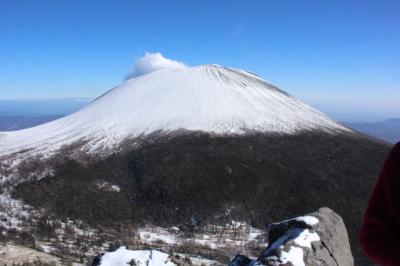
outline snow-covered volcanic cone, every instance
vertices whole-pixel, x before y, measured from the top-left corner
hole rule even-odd
[[[292,134],[300,131],[319,130],[334,133],[349,131],[325,115],[275,87],[259,77],[243,70],[215,65],[207,65],[188,67],[181,63],[164,58],[161,54],[147,54],[142,59],[138,60],[133,73],[120,85],[112,89],[78,112],[46,124],[23,130],[11,132],[0,132],[0,156],[27,149],[32,153],[52,154],[63,146],[84,140],[88,142],[83,147],[90,151],[115,147],[127,138],[149,134],[156,131],[169,132],[181,129],[210,132],[218,134],[243,134],[253,130],[273,133]]]

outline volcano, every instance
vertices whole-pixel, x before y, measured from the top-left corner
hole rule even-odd
[[[351,130],[252,73],[243,70],[216,65],[206,65],[191,67],[164,58],[159,54],[147,54],[120,85],[110,90],[76,113],[36,127],[12,132],[0,132],[0,203],[4,206],[0,213],[0,224],[29,224],[23,229],[34,235],[48,227],[37,223],[38,218],[19,217],[27,211],[15,212],[16,206],[24,204],[35,211],[28,212],[50,218],[50,225],[56,220],[82,221],[92,228],[101,228],[105,239],[115,228],[147,225],[169,227],[193,228],[211,224],[224,224],[228,221],[242,221],[262,229],[266,224],[311,212],[323,206],[329,207],[339,213],[348,227],[357,262],[364,266],[369,264],[356,245],[357,231],[371,190],[390,145]]]
[[[290,134],[306,131],[322,131],[334,134],[351,131],[315,109],[305,104],[257,76],[243,70],[214,65],[203,65],[203,66],[161,69],[125,80],[122,84],[112,89],[78,112],[52,122],[29,129],[12,132],[0,132],[0,155],[10,154],[22,150],[27,150],[31,153],[53,154],[63,146],[79,141],[87,142],[82,149],[90,152],[101,151],[114,148],[126,139],[150,134],[155,132],[168,133],[179,130],[198,131],[224,135],[241,135],[251,132]]]

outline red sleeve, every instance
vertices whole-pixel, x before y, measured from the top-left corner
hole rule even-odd
[[[360,231],[359,238],[360,243],[363,249],[368,256],[381,265],[388,266],[396,266],[400,265],[400,179],[400,142],[392,150],[386,160],[378,180],[373,190],[364,218],[363,224]]]

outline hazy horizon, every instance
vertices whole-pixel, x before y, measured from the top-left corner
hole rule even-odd
[[[72,97],[66,98],[31,99],[0,99],[0,116],[29,116],[27,117],[42,116],[67,115],[79,110],[96,98]],[[338,121],[349,122],[377,122],[395,118],[400,118],[400,112],[391,112],[386,110],[380,111],[376,108],[365,109],[363,110],[360,108],[359,112],[348,110],[356,104],[351,102],[338,102],[320,103],[313,101],[304,100],[304,102],[325,113]]]

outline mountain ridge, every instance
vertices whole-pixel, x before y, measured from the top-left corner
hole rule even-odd
[[[388,119],[383,121],[358,123],[356,122],[343,122],[343,124],[353,129],[375,137],[386,141],[393,144],[400,141],[400,118],[394,118]]]

